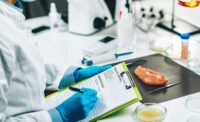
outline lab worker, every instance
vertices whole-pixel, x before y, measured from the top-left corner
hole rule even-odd
[[[94,66],[83,69],[75,67],[71,67],[64,71],[59,70],[55,65],[45,64],[39,54],[37,44],[31,39],[30,32],[24,25],[25,18],[22,13],[21,4],[19,0],[0,0],[0,122],[74,122],[85,118],[89,113],[95,105],[98,100],[96,91],[92,89],[86,88],[82,88],[84,91],[84,93],[76,93],[71,97],[53,109],[47,110],[45,108],[45,99],[44,92],[46,88],[51,86],[55,88],[60,89],[64,88],[83,79],[87,78],[106,70],[112,66]]]

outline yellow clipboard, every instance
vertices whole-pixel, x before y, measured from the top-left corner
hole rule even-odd
[[[129,71],[127,67],[125,62],[119,64],[117,65],[122,65],[124,72],[120,75],[123,75],[123,73],[126,73],[129,78],[129,81],[130,79],[132,85],[131,86],[133,87],[131,87],[134,92],[135,92],[136,98],[132,100],[122,104],[123,105],[117,106],[119,107],[114,108],[111,110],[105,113],[104,113],[97,117],[91,120],[90,121],[90,122],[94,122],[98,120],[102,119],[109,115],[110,115],[115,112],[120,110],[137,102],[142,100],[142,98],[136,85],[132,77],[132,76]],[[57,91],[57,92],[50,95],[45,98],[48,98],[56,94],[58,94],[64,91],[69,90],[69,88],[70,86],[62,90]],[[78,83],[71,85],[75,87],[79,84],[85,81],[87,81],[87,79],[82,81],[81,81]],[[128,87],[130,86],[125,86]]]

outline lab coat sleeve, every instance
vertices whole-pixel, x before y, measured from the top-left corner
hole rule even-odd
[[[45,66],[46,72],[47,88],[48,89],[55,90],[60,89],[64,86],[68,86],[76,82],[75,81],[74,75],[73,75],[76,70],[80,68],[75,66],[70,66],[67,70],[62,68],[59,68],[52,64],[46,64]]]
[[[6,116],[3,112],[1,112],[0,117],[0,121],[3,122],[52,122],[51,118],[48,112],[46,111],[41,111],[37,112],[33,112],[25,114],[23,114],[16,116],[10,117]]]
[[[76,81],[75,82],[74,72],[79,69],[81,68],[74,66],[72,66],[70,67],[66,70],[64,75],[59,85],[59,89],[61,89],[65,88],[65,87],[75,83]]]
[[[63,120],[60,114],[57,109],[52,109],[48,111],[51,117],[52,121],[53,122],[63,122]],[[66,121],[64,122],[68,122],[70,121]]]
[[[0,43],[1,46],[0,51],[0,122],[51,122],[51,118],[48,112],[44,110],[45,111],[36,111],[32,112],[32,111],[25,113],[20,113],[22,114],[11,116],[13,115],[7,115],[6,111],[7,109],[8,104],[8,100],[6,95],[9,89],[9,84],[11,83],[12,75],[12,68],[13,68],[15,64],[14,59],[14,54],[11,53],[13,52],[9,50],[9,48],[4,45]]]

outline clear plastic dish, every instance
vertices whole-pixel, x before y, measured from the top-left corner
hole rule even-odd
[[[193,59],[189,59],[187,62],[187,67],[195,72],[199,74],[200,72],[200,62],[199,58],[191,58]]]
[[[167,113],[167,109],[163,106],[160,105],[156,103],[147,103],[143,104],[137,107],[135,111],[135,115],[136,119],[140,122],[162,122],[165,118]]]
[[[200,94],[197,95],[189,96],[186,101],[186,107],[190,110],[192,111],[200,114]]]
[[[197,116],[193,116],[188,119],[187,122],[200,122],[200,115],[195,115]]]

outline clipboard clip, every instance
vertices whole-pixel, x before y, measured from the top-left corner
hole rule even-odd
[[[122,78],[123,84],[124,82],[125,87],[127,90],[131,88],[133,86],[134,88],[135,84],[129,72],[122,71],[124,72],[120,73],[120,75]]]

